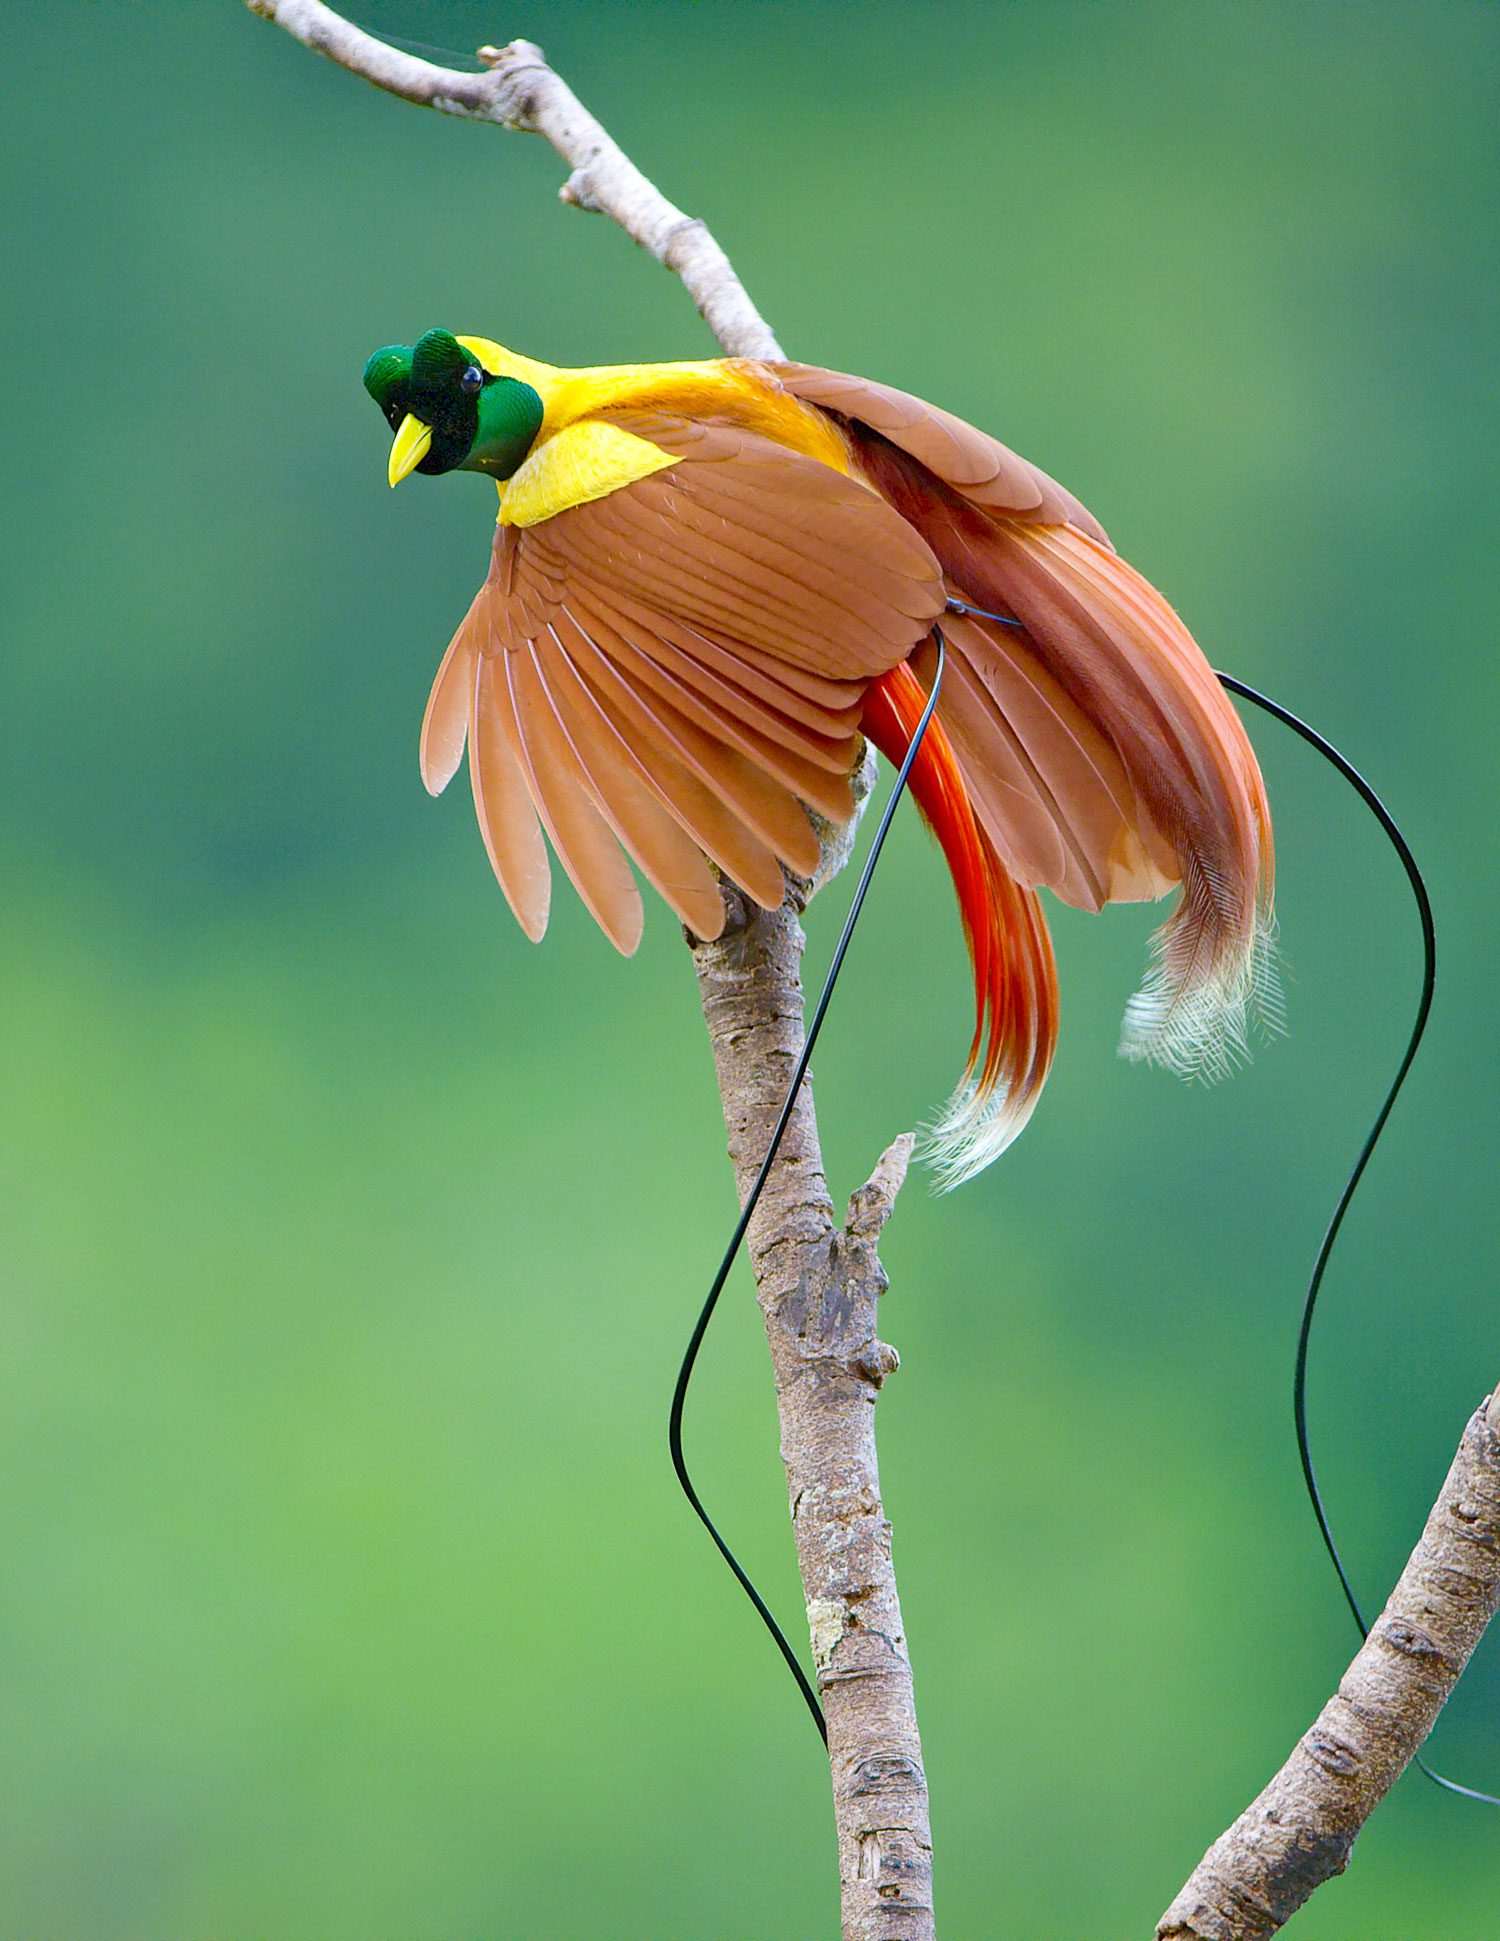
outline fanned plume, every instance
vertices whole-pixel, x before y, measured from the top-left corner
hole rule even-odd
[[[1101,527],[1064,488],[987,434],[893,387],[804,365],[743,362],[559,372],[468,339],[463,351],[540,389],[547,427],[502,492],[491,571],[438,671],[422,732],[422,777],[436,793],[467,754],[477,813],[494,871],[528,936],[544,932],[551,888],[545,836],[606,935],[627,953],[641,936],[642,904],[627,856],[698,936],[717,935],[725,919],[715,867],[768,909],[784,895],[784,869],[810,877],[820,864],[811,811],[837,824],[850,818],[859,726],[895,762],[908,750],[932,683],[933,623],[941,618],[948,654],[939,703],[910,774],[911,793],[939,839],[952,874],[974,969],[977,1019],[964,1077],[927,1142],[943,1186],[957,1184],[996,1157],[1024,1125],[1048,1072],[1058,1027],[1055,969],[1036,890],[1086,909],[1180,892],[1125,1019],[1121,1052],[1189,1076],[1217,1078],[1246,1054],[1255,1022],[1277,1029],[1270,819],[1259,769],[1238,716],[1205,658],[1167,601],[1114,553]],[[624,440],[651,462],[619,472],[604,461]]]
[[[1014,881],[978,821],[946,733],[936,719],[929,726],[909,775],[908,789],[942,847],[952,877],[973,967],[977,1017],[964,1076],[926,1139],[926,1153],[945,1191],[992,1163],[1025,1126],[1045,1080],[1056,1044],[1058,1007],[1055,967],[1047,929],[1035,893]],[[898,766],[909,747],[928,696],[910,665],[902,665],[874,682],[867,692],[863,725],[872,742]]]
[[[934,550],[955,598],[1020,622],[1018,628],[951,616],[952,672],[939,707],[985,830],[1023,883],[1044,884],[1084,908],[1183,890],[1178,904],[1154,943],[1152,968],[1126,1015],[1121,1051],[1187,1075],[1218,1076],[1242,1057],[1256,1014],[1273,1031],[1281,1019],[1273,963],[1272,828],[1258,765],[1237,714],[1198,646],[1166,600],[1114,552],[1098,523],[1051,480],[994,440],[906,394],[853,377],[789,365],[776,367],[786,387],[842,417],[870,481]]]
[[[1171,847],[1182,888],[1178,904],[1153,941],[1153,962],[1141,989],[1127,1006],[1121,1042],[1123,1056],[1153,1062],[1185,1077],[1219,1078],[1247,1056],[1252,1026],[1278,1030],[1282,1011],[1274,964],[1273,849],[1269,811],[1258,766],[1238,714],[1195,642],[1165,598],[1105,545],[1072,528],[1013,528],[1008,536],[1020,566],[1013,581],[1014,610],[1055,652],[1119,752],[1151,825]]]

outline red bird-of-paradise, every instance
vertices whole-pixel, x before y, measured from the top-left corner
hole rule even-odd
[[[563,370],[515,354],[490,341],[436,331],[371,357],[364,380],[394,432],[389,479],[466,468],[499,481],[499,517],[490,572],[440,664],[421,734],[421,774],[432,793],[445,788],[467,749],[476,811],[493,869],[524,931],[539,940],[548,920],[551,875],[542,831],[609,940],[628,954],[643,930],[642,899],[627,854],[694,934],[711,939],[725,922],[716,868],[767,909],[782,902],[785,869],[809,877],[820,859],[810,808],[834,822],[849,819],[862,734],[894,762],[905,755],[930,690],[939,624],[947,655],[938,704],[909,783],[948,860],[973,961],[978,1016],[966,1072],[928,1142],[940,1179],[952,1185],[990,1162],[1026,1123],[1057,1042],[1058,988],[1038,887],[1084,909],[1182,892],[1155,941],[1152,971],[1127,1008],[1121,1050],[1187,1074],[1217,1075],[1243,1051],[1252,1010],[1273,1011],[1271,826],[1263,782],[1243,726],[1203,655],[1167,601],[1116,554],[1093,517],[1054,481],[984,433],[905,392],[807,365],[736,360]]]

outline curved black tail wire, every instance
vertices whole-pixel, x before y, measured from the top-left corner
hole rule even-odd
[[[1400,1064],[1336,1203],[1315,1258],[1303,1304],[1294,1370],[1293,1409],[1300,1468],[1322,1541],[1362,1640],[1370,1631],[1334,1538],[1312,1458],[1306,1406],[1306,1380],[1312,1324],[1327,1267],[1346,1215],[1420,1047],[1432,1008],[1436,971],[1436,936],[1432,905],[1421,870],[1401,830],[1372,786],[1334,745],[1287,708],[1235,677],[1220,672],[1217,677],[1227,691],[1252,703],[1288,727],[1333,766],[1369,807],[1402,864],[1416,905],[1423,939],[1423,976],[1417,1009]],[[707,1514],[688,1473],[681,1441],[683,1407],[701,1343],[785,1133],[893,815],[937,702],[946,652],[941,630],[934,628],[939,652],[932,689],[879,824],[813,1017],[773,1138],[700,1313],[679,1372],[670,1415],[669,1442],[675,1472],[689,1502],[773,1637],[801,1692],[824,1743],[827,1728],[817,1696],[780,1626]],[[1419,1755],[1414,1762],[1426,1777],[1445,1790],[1482,1803],[1500,1806],[1499,1798],[1436,1773]],[[948,608],[1017,628],[1019,620],[950,599]]]
[[[1322,755],[1355,790],[1374,815],[1400,861],[1412,891],[1422,931],[1424,964],[1420,996],[1404,1055],[1338,1199],[1316,1255],[1304,1301],[1297,1346],[1293,1390],[1293,1404],[1298,1452],[1304,1481],[1323,1542],[1362,1640],[1368,1636],[1369,1628],[1333,1537],[1311,1454],[1306,1405],[1306,1378],[1312,1322],[1327,1267],[1347,1211],[1422,1043],[1433,1001],[1436,971],[1436,940],[1433,910],[1422,872],[1401,830],[1374,789],[1338,749],[1288,709],[1234,677],[1219,672],[1218,678],[1227,691],[1251,702],[1284,724]],[[1500,1806],[1500,1798],[1464,1785],[1436,1772],[1418,1755],[1415,1762],[1427,1778],[1446,1790],[1479,1802]]]
[[[770,1143],[699,1314],[678,1373],[669,1416],[669,1446],[673,1467],[687,1500],[767,1628],[800,1690],[820,1736],[826,1744],[826,1726],[820,1702],[797,1656],[773,1614],[709,1516],[690,1477],[683,1450],[682,1425],[686,1397],[704,1336],[758,1203],[791,1118],[847,952],[892,821],[937,704],[947,652],[940,628],[933,626],[938,653],[930,693],[896,777],[863,868]]]
[[[1330,1258],[1346,1215],[1423,1040],[1433,1002],[1436,971],[1436,934],[1432,905],[1420,867],[1399,826],[1371,785],[1336,747],[1289,709],[1237,678],[1220,672],[1217,677],[1226,691],[1248,700],[1288,727],[1334,767],[1372,812],[1403,866],[1416,905],[1423,942],[1423,974],[1418,1005],[1401,1062],[1341,1192],[1317,1252],[1304,1299],[1294,1368],[1293,1409],[1298,1454],[1304,1481],[1322,1541],[1362,1640],[1370,1631],[1334,1538],[1312,1458],[1306,1406],[1307,1369],[1313,1318]],[[1436,1772],[1418,1755],[1415,1762],[1425,1776],[1444,1789],[1482,1803],[1500,1806],[1500,1798],[1456,1782]],[[1013,626],[1020,624],[1014,618],[962,605],[961,610]]]

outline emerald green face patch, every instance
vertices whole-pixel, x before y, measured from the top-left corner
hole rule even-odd
[[[542,400],[531,387],[514,379],[492,376],[448,331],[433,328],[413,346],[390,345],[376,351],[366,363],[363,382],[394,434],[409,415],[431,430],[430,445],[414,469],[431,476],[457,469],[479,470],[500,479],[509,477],[524,459],[540,428],[543,412]]]

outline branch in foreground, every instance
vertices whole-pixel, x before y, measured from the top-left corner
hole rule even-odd
[[[1260,1941],[1276,1932],[1322,1883],[1343,1870],[1358,1832],[1420,1748],[1500,1601],[1500,1393],[1500,1388],[1472,1417],[1425,1531],[1383,1612],[1328,1704],[1273,1780],[1207,1853],[1157,1927],[1158,1941]]]
[[[565,202],[611,216],[639,246],[679,277],[726,355],[779,360],[784,355],[707,226],[668,201],[631,161],[547,63],[539,47],[525,40],[478,51],[488,70],[479,74],[441,67],[402,52],[351,24],[321,0],[246,0],[252,11],[275,23],[305,45],[381,89],[422,107],[545,137],[572,171],[559,194]]]

